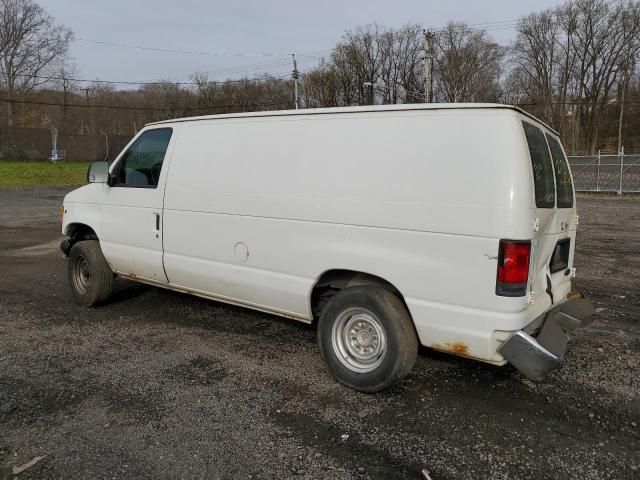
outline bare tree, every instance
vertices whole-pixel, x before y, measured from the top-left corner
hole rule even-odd
[[[318,67],[305,75],[305,89],[307,89],[307,105],[312,106],[328,106],[381,103],[401,103],[421,100],[421,93],[423,56],[421,35],[422,27],[418,25],[408,25],[398,29],[387,29],[374,24],[358,27],[345,33],[342,40],[335,47],[328,62],[323,61]]]
[[[218,93],[218,84],[211,81],[207,73],[198,72],[192,75],[191,80],[193,81],[200,105],[204,107],[213,107]]]
[[[507,62],[504,47],[497,45],[484,31],[461,24],[450,24],[438,32],[434,42],[434,93],[437,100],[449,102],[478,101],[501,101],[520,104],[558,129],[570,150],[577,153],[624,143],[626,147],[640,149],[639,97],[640,88],[637,66],[640,62],[640,0],[567,0],[561,6],[524,16],[519,23],[517,37],[510,47]],[[32,0],[0,0],[0,71],[4,86],[4,98],[28,100],[20,105],[20,125],[41,128],[41,119],[46,116],[62,130],[103,136],[136,133],[146,122],[179,116],[288,108],[293,108],[293,86],[291,80],[267,76],[217,81],[202,73],[193,74],[191,87],[169,81],[160,81],[135,88],[116,89],[112,84],[95,82],[91,85],[75,85],[73,79],[78,74],[62,60],[72,34],[54,23]],[[379,103],[409,103],[422,101],[424,61],[422,26],[410,24],[395,30],[373,24],[348,30],[337,43],[330,56],[302,75],[302,103],[307,108]],[[12,119],[10,102],[6,111]]]
[[[403,45],[400,51],[402,52],[399,60],[401,73],[400,78],[405,97],[403,102],[410,103],[423,102],[424,96],[422,89],[424,82],[424,62],[423,37],[422,35],[423,29],[422,25],[408,25],[399,30],[396,35],[398,42]]]
[[[303,88],[303,102],[306,108],[331,107],[341,105],[342,96],[341,92],[339,75],[336,68],[332,65],[322,60],[319,66],[304,74],[302,78]]]
[[[187,93],[180,85],[170,81],[160,81],[154,84],[146,85],[141,89],[144,100],[144,104],[154,108],[153,114],[156,120],[163,120],[169,118],[175,118],[187,115],[185,107],[188,106],[187,101]]]
[[[489,38],[485,31],[472,29],[462,23],[449,23],[445,29],[436,35],[434,43],[435,48],[434,67],[434,72],[437,89],[437,95],[443,100],[449,102],[464,102],[493,101],[497,100],[500,94],[500,87],[499,82],[502,70],[502,64],[505,54],[505,50]]]
[[[0,0],[0,70],[5,84],[7,99],[7,120],[10,127],[13,123],[12,111],[12,103],[16,91],[23,93],[28,92],[37,86],[46,83],[50,76],[49,68],[53,65],[55,61],[65,55],[72,37],[72,32],[68,29],[54,23],[54,19],[50,16],[36,3],[32,0]]]
[[[512,48],[512,59],[515,64],[514,72],[509,78],[519,79],[526,101],[532,103],[534,111],[565,134],[567,118],[571,118],[571,130],[572,150],[594,151],[598,142],[606,109],[615,96],[623,97],[630,71],[640,50],[640,10],[638,1],[570,0],[558,8],[527,16],[521,20],[518,30],[518,36]]]
[[[337,70],[343,92],[343,102],[347,105],[354,104],[375,104],[375,88],[380,78],[382,67],[385,62],[384,56],[385,52],[381,45],[381,39],[385,29],[375,24],[357,27],[343,36],[343,41],[338,43],[332,54],[331,59]]]
[[[595,151],[599,138],[600,127],[599,122],[621,74],[620,67],[628,52],[629,42],[640,34],[640,20],[627,8],[633,3],[609,2],[602,0],[578,0],[567,4],[573,7],[574,18],[573,22],[574,30],[570,33],[571,44],[577,56],[576,68],[574,70],[579,87],[579,104],[577,109],[582,130],[589,143],[585,145],[590,152]]]
[[[513,57],[517,65],[517,74],[511,78],[519,78],[521,90],[527,92],[528,101],[532,103],[539,103],[542,107],[542,117],[557,128],[559,114],[555,108],[558,104],[555,100],[558,89],[558,81],[561,76],[558,71],[562,67],[560,45],[561,26],[553,10],[548,10],[538,13],[533,13],[521,20],[518,29],[518,36],[512,48]]]
[[[407,25],[397,30],[390,30],[383,33],[381,37],[380,44],[383,51],[383,63],[380,75],[381,87],[384,103],[404,103],[422,100],[420,91],[422,80],[424,55],[422,37],[422,27],[418,25]]]

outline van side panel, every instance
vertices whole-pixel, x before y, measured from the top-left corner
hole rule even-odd
[[[186,123],[175,151],[176,161],[166,193],[167,209],[244,215],[479,236],[521,236],[530,234],[529,222],[522,222],[522,214],[531,210],[530,166],[516,156],[525,151],[516,113],[511,111],[389,112],[333,115],[216,120]]]
[[[392,283],[403,294],[423,344],[498,363],[503,359],[495,352],[499,339],[494,337],[494,330],[517,330],[534,318],[538,307],[528,308],[527,298],[502,298],[494,295],[499,238],[531,239],[534,213],[531,173],[517,113],[506,110],[453,111],[449,112],[409,111],[270,118],[250,118],[185,122],[170,167],[165,196],[164,227],[164,264],[171,284],[302,319],[310,319],[309,293],[322,273],[331,269],[349,269],[377,275]]]

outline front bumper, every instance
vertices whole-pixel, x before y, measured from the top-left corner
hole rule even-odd
[[[498,348],[498,352],[528,378],[534,381],[542,381],[550,371],[558,367],[563,360],[570,333],[591,323],[595,318],[596,313],[591,301],[585,298],[581,293],[571,295],[571,299],[564,302],[548,311],[523,330],[514,333]]]

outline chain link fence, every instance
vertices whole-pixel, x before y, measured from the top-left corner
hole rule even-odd
[[[105,160],[113,160],[129,141],[133,137],[126,135],[86,134],[59,133],[54,143],[52,137],[52,132],[48,129],[16,128],[0,128],[0,160],[16,160],[39,161],[52,160],[52,155],[59,160],[85,162]]]
[[[572,172],[576,191],[583,192],[606,192],[627,193],[640,193],[640,154],[626,154],[622,153],[617,155],[599,154],[588,156],[567,156]]]
[[[83,134],[59,133],[54,150],[50,129],[12,128],[1,128],[0,133],[0,160],[29,160],[36,161],[51,160],[53,155],[67,161],[84,161],[113,160],[129,141],[132,136],[124,135]],[[576,191],[587,192],[640,193],[640,154],[599,154],[584,156],[567,156],[571,167]]]

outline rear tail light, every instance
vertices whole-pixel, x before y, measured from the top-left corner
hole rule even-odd
[[[500,296],[516,297],[525,296],[528,282],[531,247],[530,241],[517,241],[501,240],[499,245],[498,264],[496,280],[496,294]]]

